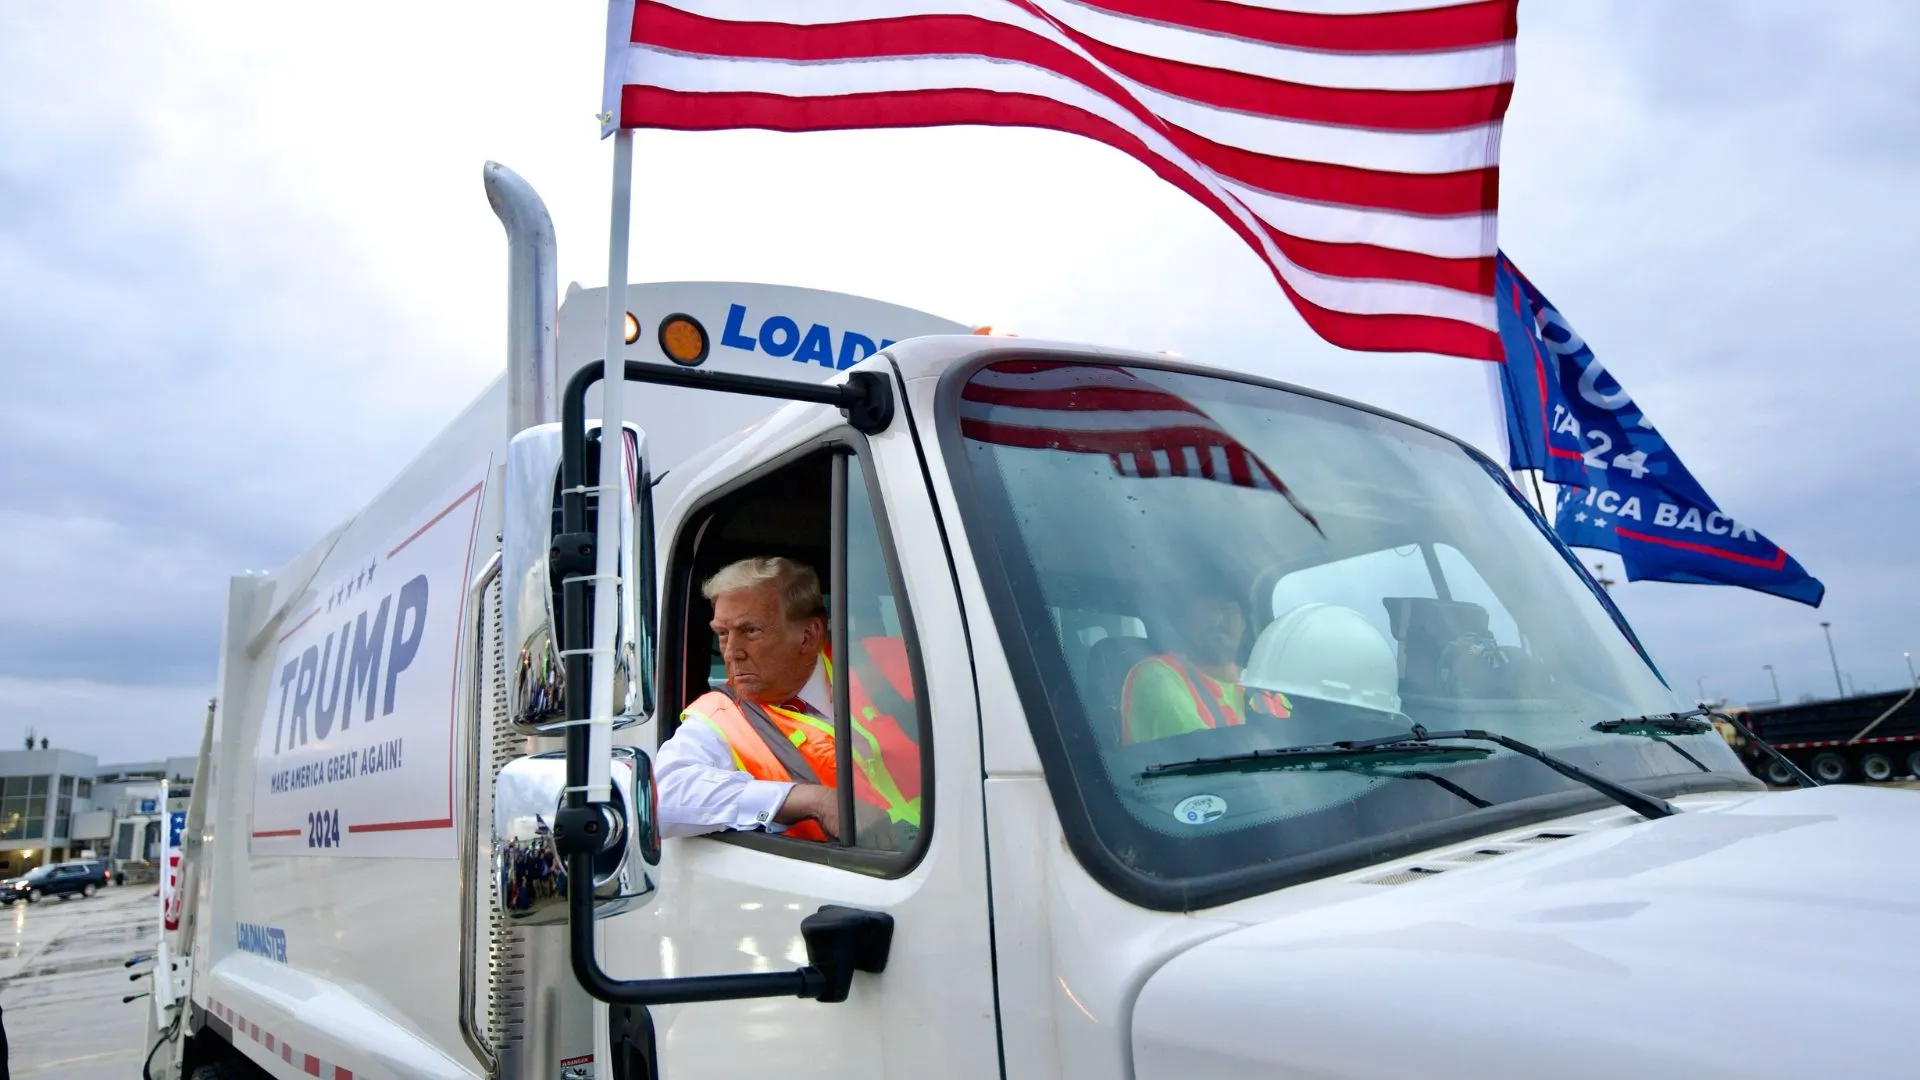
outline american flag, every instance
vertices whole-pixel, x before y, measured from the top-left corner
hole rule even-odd
[[[614,128],[815,130],[953,125],[1027,126],[1078,134],[1121,149],[1212,210],[1266,262],[1302,317],[1325,340],[1350,350],[1427,352],[1496,361],[1501,357],[1493,292],[1500,133],[1512,90],[1516,0],[621,0],[610,3],[603,125]]]
[[[1001,361],[974,374],[962,392],[960,421],[962,436],[996,445],[1106,455],[1118,475],[1140,478],[1175,477],[1201,478],[1281,495],[1318,531],[1318,523],[1274,472],[1262,460],[1197,405],[1178,394],[1152,384],[1119,367],[1055,361]]]

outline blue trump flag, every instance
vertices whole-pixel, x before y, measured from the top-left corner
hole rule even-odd
[[[1568,545],[1612,551],[1621,557],[1628,579],[1737,586],[1819,606],[1825,587],[1765,536],[1721,511],[1634,402],[1548,300],[1500,253],[1496,262],[1496,300],[1505,360],[1499,374],[1505,408],[1510,469],[1537,469],[1546,480],[1561,487],[1553,527]]]

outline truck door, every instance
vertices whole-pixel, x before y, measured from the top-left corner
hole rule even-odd
[[[918,796],[918,828],[856,830],[855,845],[733,829],[666,839],[659,900],[645,913],[608,922],[607,966],[618,976],[663,976],[788,969],[807,961],[799,920],[825,903],[887,911],[896,921],[885,973],[857,976],[849,1001],[831,1005],[781,998],[657,1008],[653,1016],[661,1075],[679,1078],[738,1076],[861,1078],[904,1075],[974,1077],[998,1074],[977,716],[971,672],[950,572],[909,435],[893,431],[872,440],[842,429],[823,441],[817,434],[703,502],[658,537],[670,552],[662,585],[662,741],[676,734],[675,714],[726,679],[700,583],[727,564],[750,556],[782,555],[815,567],[834,611],[833,589],[844,589],[848,656],[832,658],[835,678],[849,672],[869,704],[835,720],[836,738],[852,738],[861,754],[873,749],[872,731],[891,716],[919,767],[902,766],[899,752],[880,754],[902,801]]]

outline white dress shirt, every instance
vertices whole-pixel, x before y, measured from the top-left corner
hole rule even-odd
[[[789,827],[772,820],[795,783],[759,780],[736,768],[729,745],[707,724],[683,715],[677,731],[659,749],[655,763],[659,834],[664,838],[697,835],[725,830],[763,829],[769,832],[783,832]],[[809,714],[831,721],[833,717],[831,689],[818,663],[798,696]]]

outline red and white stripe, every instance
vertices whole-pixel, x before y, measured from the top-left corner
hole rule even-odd
[[[209,999],[208,1010],[229,1025],[234,1044],[245,1038],[262,1047],[267,1055],[279,1057],[284,1064],[301,1073],[324,1080],[354,1080],[354,1074],[347,1068],[300,1049],[269,1028],[263,1030],[259,1024],[220,1001]]]
[[[992,365],[973,376],[961,393],[960,423],[963,436],[1000,445],[1108,456],[1117,474],[1139,478],[1174,477],[1200,478],[1282,495],[1317,529],[1317,521],[1299,504],[1282,480],[1254,453],[1193,402],[1117,367],[1043,361],[1008,361]]]
[[[1920,742],[1920,735],[1906,734],[1863,738],[1858,740],[1846,739],[1815,740],[1792,742],[1775,742],[1771,744],[1776,750],[1840,747],[1851,745],[1885,744],[1913,742]]]
[[[1265,260],[1305,320],[1327,341],[1354,350],[1431,352],[1491,360],[1500,359],[1493,291],[1500,131],[1513,86],[1514,0],[808,0],[612,0],[606,66],[606,128],[818,130],[967,124],[1042,127],[1094,138],[1131,155],[1212,210]]]

